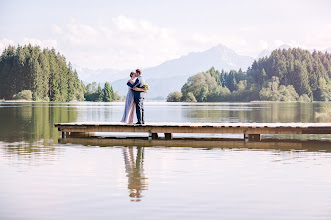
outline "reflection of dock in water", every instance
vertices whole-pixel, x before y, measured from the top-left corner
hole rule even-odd
[[[126,146],[149,147],[154,147],[158,146],[163,147],[181,147],[204,148],[229,148],[227,149],[235,148],[258,149],[292,150],[320,151],[331,152],[331,142],[327,141],[318,141],[313,140],[309,141],[291,140],[267,139],[257,142],[246,142],[241,140],[235,139],[220,139],[216,138],[210,139],[197,139],[177,138],[170,140],[161,139],[149,140],[145,138],[126,138],[122,139],[114,138],[67,138],[65,139],[59,139],[59,142],[64,144],[67,143],[96,146],[104,147],[113,146]]]

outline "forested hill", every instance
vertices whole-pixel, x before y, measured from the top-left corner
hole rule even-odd
[[[14,95],[25,90],[31,90],[33,100],[57,101],[62,102],[75,100],[79,101],[84,99],[84,85],[78,78],[77,72],[72,68],[71,63],[67,64],[65,57],[57,52],[53,49],[45,49],[41,50],[40,47],[28,45],[15,47],[11,46],[7,47],[0,56],[0,99],[12,99]]]
[[[252,66],[248,68],[247,72],[237,71],[233,70],[229,72],[222,71],[220,72],[212,68],[206,72],[199,73],[189,78],[187,82],[183,86],[180,92],[171,93],[168,97],[168,101],[248,101],[257,100],[280,101],[326,101],[331,100],[331,54],[313,51],[314,53],[298,48],[292,49],[282,49],[274,50],[269,57],[265,57],[253,62]]]

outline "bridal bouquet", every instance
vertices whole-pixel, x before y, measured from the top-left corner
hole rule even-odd
[[[143,89],[148,90],[149,90],[149,85],[148,84],[144,84],[142,87]]]

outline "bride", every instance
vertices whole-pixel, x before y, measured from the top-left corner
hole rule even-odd
[[[128,87],[128,92],[126,98],[124,113],[121,122],[122,122],[130,124],[133,124],[133,118],[135,110],[134,95],[134,91],[143,91],[145,92],[146,90],[139,88],[134,88]],[[137,76],[135,72],[131,72],[130,74],[130,78],[132,79],[128,80],[133,84],[135,81]]]

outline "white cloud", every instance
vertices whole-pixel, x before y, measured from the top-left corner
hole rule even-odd
[[[270,49],[274,49],[280,47],[280,46],[286,44],[281,40],[275,40],[271,43],[270,48]]]
[[[268,42],[264,40],[260,40],[258,46],[260,50],[264,50],[268,49],[269,45],[269,43]]]
[[[110,28],[106,27],[100,27],[100,30],[103,35],[108,39],[111,39],[112,35],[113,37],[113,32]]]
[[[115,25],[120,31],[129,32],[134,32],[138,30],[137,27],[136,22],[133,22],[135,21],[124,16],[119,16],[117,17],[112,19],[112,20]]]
[[[34,46],[39,46],[42,48],[57,48],[57,41],[55,40],[41,40],[33,38],[24,38],[22,41],[16,42],[15,41],[4,38],[5,39],[0,40],[0,52],[2,52],[5,48],[9,46],[9,45],[16,46],[19,44],[23,46],[24,45],[30,44]]]
[[[58,36],[62,37],[62,40],[67,41],[69,41],[71,45],[80,45],[84,44],[97,43],[97,40],[99,33],[100,35],[99,31],[92,27],[92,26],[74,23],[70,23],[65,25],[65,27],[53,26],[53,33],[58,35]]]
[[[298,42],[294,40],[291,40],[287,43],[285,43],[289,45],[293,48],[295,48],[299,47],[303,49],[307,49],[307,47],[299,42]]]
[[[58,25],[54,24],[53,23],[52,28],[53,33],[58,34],[63,34],[63,31],[62,30]]]
[[[124,16],[118,16],[111,19],[107,26],[104,23],[92,26],[80,23],[77,20],[73,19],[67,24],[61,26],[57,25],[53,25],[52,30],[61,44],[60,50],[71,62],[83,67],[94,68],[103,68],[126,69],[140,67],[148,67],[157,65],[167,60],[177,58],[193,51],[201,51],[206,50],[219,44],[222,44],[234,50],[240,54],[248,54],[247,43],[246,39],[242,37],[235,37],[232,35],[215,34],[211,35],[198,33],[189,33],[177,32],[170,28],[157,25],[149,21],[140,19],[135,19]],[[250,27],[251,31],[254,28]]]
[[[246,27],[242,27],[241,26],[240,31],[245,32],[253,32],[257,31],[257,27],[253,26],[244,26]]]
[[[329,47],[331,47],[331,24],[328,24],[323,27],[321,31],[314,31],[314,33],[311,33],[306,39],[304,43],[307,47],[316,49],[323,50]]]
[[[261,50],[267,50],[271,51],[276,49],[282,46],[283,45],[287,45],[291,47],[292,48],[300,47],[301,48],[306,49],[306,47],[300,43],[294,40],[291,40],[287,42],[280,40],[275,40],[270,42],[265,40],[260,40],[258,44],[258,48]]]
[[[243,50],[247,44],[246,40],[241,38],[230,36],[209,35],[199,34],[192,34],[186,38],[181,40],[181,46],[183,51],[188,52],[197,51],[201,51],[206,50],[219,44],[221,44],[233,49],[237,52]]]
[[[21,44],[25,45],[30,44],[34,46],[40,46],[42,48],[55,48],[56,50],[57,46],[57,41],[55,40],[41,40],[33,38],[24,38]]]
[[[93,37],[98,35],[98,31],[96,30],[92,27],[88,25],[76,24],[68,24],[67,26],[70,33],[70,34],[74,35],[78,37],[89,36]]]
[[[61,50],[69,60],[82,66],[91,68],[108,67],[118,69],[124,69],[140,67],[144,67],[156,65],[168,59],[177,57],[179,53],[179,49],[178,42],[172,30],[152,24],[151,22],[129,18],[124,16],[119,16],[112,19],[110,24],[106,25],[96,25],[92,26],[81,24],[74,20],[64,26],[53,25],[52,29],[54,33],[62,43]]]
[[[10,45],[15,46],[15,42],[12,40],[10,40],[5,38],[1,40],[0,41],[0,52],[1,54],[3,50]]]

